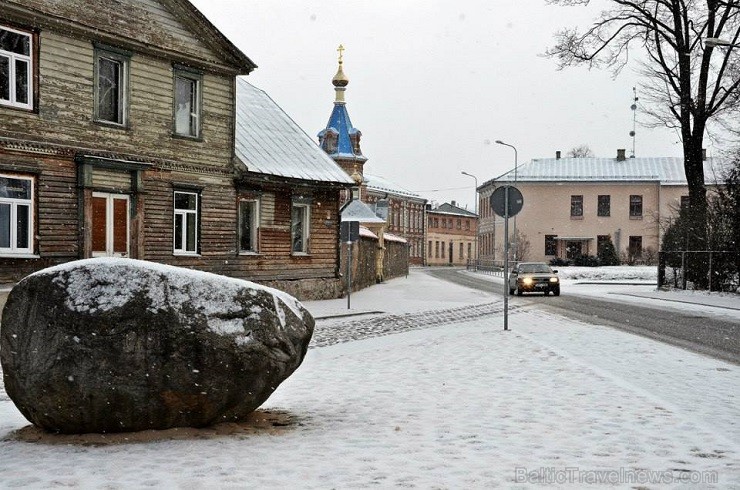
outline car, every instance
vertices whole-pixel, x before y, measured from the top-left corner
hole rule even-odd
[[[556,270],[551,269],[548,264],[541,262],[523,262],[516,265],[512,270],[509,276],[509,294],[512,295],[516,292],[520,296],[525,292],[543,292],[546,296],[551,292],[556,296],[560,296],[560,282]]]

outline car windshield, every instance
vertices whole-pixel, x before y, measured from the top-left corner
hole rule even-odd
[[[545,264],[519,264],[519,273],[550,273],[552,272],[549,266]]]

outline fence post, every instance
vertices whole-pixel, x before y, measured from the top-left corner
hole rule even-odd
[[[709,257],[708,286],[709,292],[712,292],[712,280],[713,276],[712,267],[713,266],[712,261],[713,256],[712,251],[709,251]]]
[[[681,259],[682,281],[682,290],[686,290],[687,286],[686,269],[686,252],[682,250],[681,255]]]
[[[658,252],[658,260],[657,283],[657,287],[660,288],[663,286],[665,279],[665,252]]]

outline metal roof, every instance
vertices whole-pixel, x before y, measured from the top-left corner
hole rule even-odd
[[[391,194],[395,194],[400,196],[409,197],[420,199],[424,199],[421,196],[398,185],[382,177],[373,175],[367,173],[363,173],[363,179],[368,189],[379,192],[383,192]]]
[[[624,160],[618,160],[614,158],[555,158],[535,159],[517,168],[516,177],[518,181],[538,182],[549,181],[612,181],[658,181],[664,184],[682,185],[686,183],[684,168],[684,159],[680,157],[646,157],[642,158],[628,158]],[[726,163],[709,157],[704,163],[704,174],[707,185],[717,183]],[[514,181],[514,169],[492,180],[510,182]]]
[[[235,154],[247,166],[247,171],[295,179],[323,182],[354,184],[353,180],[278,106],[265,92],[251,85],[242,78],[237,78]]]
[[[318,133],[319,139],[323,138],[326,132],[333,129],[337,135],[337,149],[329,155],[335,158],[356,159],[362,161],[368,160],[360,152],[356,152],[351,140],[349,136],[362,133],[357,128],[353,127],[346,106],[345,102],[335,102],[326,128]]]
[[[378,217],[368,205],[361,201],[357,200],[350,200],[340,211],[341,221],[345,222],[350,221],[356,221],[364,223],[386,223],[384,219]]]

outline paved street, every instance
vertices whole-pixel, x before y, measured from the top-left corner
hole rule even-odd
[[[617,301],[607,295],[602,298],[591,296],[579,296],[574,288],[570,290],[564,288],[561,297],[526,296],[510,298],[513,308],[533,307],[583,321],[605,325],[673,344],[720,359],[740,364],[740,322],[729,319],[711,317],[699,311],[679,311],[664,308],[664,303],[656,307],[633,304],[626,307],[624,302]],[[489,277],[458,273],[459,269],[444,268],[426,269],[428,274],[441,279],[476,289],[491,291],[501,294],[501,287],[498,283],[494,288]]]

